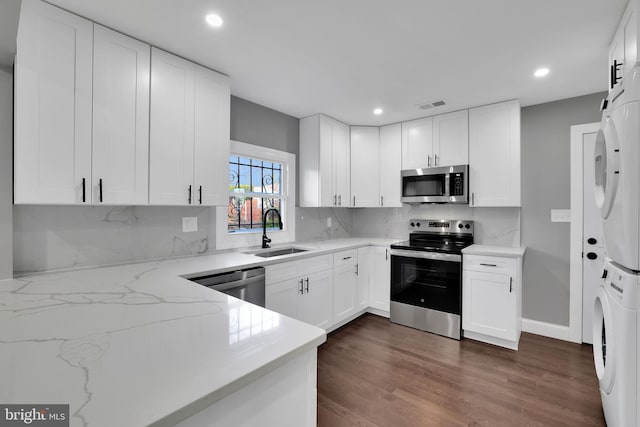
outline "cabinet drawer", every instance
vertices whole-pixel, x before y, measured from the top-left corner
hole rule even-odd
[[[265,267],[265,279],[266,285],[277,283],[287,280],[295,278],[299,276],[298,269],[298,265],[301,261],[293,261],[291,262],[287,262],[271,265]]]
[[[489,256],[473,255],[463,255],[463,269],[465,270],[503,274],[516,275],[516,259],[512,258],[506,258]]]
[[[358,261],[357,252],[357,248],[352,250],[342,251],[333,254],[333,259],[334,267],[339,267],[345,265],[356,264]]]
[[[332,254],[323,255],[298,261],[301,263],[300,274],[303,275],[307,275],[333,268],[333,259]]]
[[[308,275],[333,268],[333,259],[332,254],[328,254],[315,257],[292,261],[271,265],[265,267],[266,280],[266,285],[269,285],[283,281]]]

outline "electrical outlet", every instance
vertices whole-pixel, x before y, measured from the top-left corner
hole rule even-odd
[[[183,217],[182,220],[182,231],[185,232],[197,232],[198,228],[197,217]]]
[[[331,228],[332,226],[332,219],[331,217],[327,217],[327,222],[326,220],[327,228]]]

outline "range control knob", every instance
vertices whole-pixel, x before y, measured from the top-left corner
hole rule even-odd
[[[470,224],[466,224],[465,227],[466,229],[470,229]]]
[[[415,223],[413,222],[410,223],[411,227],[415,227]]]
[[[421,225],[421,223],[419,222],[415,225],[418,227],[422,226]]]
[[[458,228],[461,229],[464,227],[463,224],[458,224]]]

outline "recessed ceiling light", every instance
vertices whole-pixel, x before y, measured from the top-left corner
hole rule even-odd
[[[381,115],[383,112],[382,108],[377,108],[375,109],[374,109],[373,113],[376,115]]]
[[[539,68],[534,72],[534,76],[539,78],[542,77],[543,77],[549,74],[549,69],[547,68]]]
[[[222,18],[219,15],[211,13],[213,14],[207,14],[205,18],[206,21],[211,27],[218,28],[222,26],[224,22]]]

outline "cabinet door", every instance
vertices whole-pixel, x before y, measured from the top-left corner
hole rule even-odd
[[[434,146],[433,160],[435,166],[444,166],[468,164],[468,148],[469,144],[468,125],[468,110],[463,110],[433,117],[433,148]]]
[[[520,206],[520,108],[518,100],[506,102],[475,108],[469,110],[469,166],[470,172],[469,183],[471,194],[471,206],[482,207]]]
[[[319,121],[318,155],[319,155],[318,173],[317,177],[320,195],[319,199],[321,207],[331,207],[337,205],[337,197],[335,185],[335,175],[333,155],[333,142],[334,136],[335,120],[320,114]],[[300,173],[304,174],[309,173],[301,169]]]
[[[356,304],[356,312],[365,309],[369,306],[369,287],[371,263],[370,261],[371,247],[367,245],[367,247],[358,248],[357,281]]]
[[[429,117],[402,123],[402,169],[420,169],[434,166],[433,151],[433,119]]]
[[[301,292],[303,285],[300,278],[287,280],[266,286],[265,293],[265,308],[298,320],[305,321],[303,312],[301,309],[301,303],[303,296]]]
[[[338,197],[338,206],[345,207],[351,206],[350,189],[350,155],[349,132],[349,126],[345,124],[335,121],[333,124],[333,149],[334,178],[335,192]]]
[[[195,64],[160,50],[152,48],[151,80],[150,143],[150,204],[159,205],[187,205],[194,202],[193,174],[194,146]]]
[[[365,127],[351,126],[351,139],[350,143],[351,151],[351,199],[353,207],[378,207],[380,202],[379,181],[379,127]]]
[[[511,341],[516,340],[516,287],[511,276],[502,274],[465,270],[463,276],[463,329]]]
[[[385,207],[401,207],[401,180],[402,158],[402,132],[401,124],[395,124],[391,125],[380,127],[379,173],[380,197],[380,206]]]
[[[350,263],[339,267],[334,270],[333,277],[333,324],[337,323],[347,318],[356,312],[357,302],[358,277],[356,273],[358,267],[354,263]]]
[[[23,0],[17,39],[17,53],[15,65],[15,87],[14,202],[40,204],[91,204],[90,186],[91,182],[91,135],[93,26],[91,22],[40,1]],[[85,191],[83,199],[83,180]]]
[[[149,100],[149,84],[150,46],[96,24],[94,29],[93,118],[93,203],[143,205],[148,204]],[[102,187],[100,196],[100,183]]]
[[[326,329],[332,325],[333,313],[332,307],[333,301],[333,270],[326,270],[324,271],[312,274],[305,277],[305,293],[302,299],[303,320],[308,323],[315,326]]]
[[[215,72],[196,65],[195,78],[195,145],[194,168],[194,204],[211,206],[218,205],[227,205],[229,196],[229,176],[230,112],[230,86],[227,78]]]
[[[390,300],[390,258],[388,248],[382,247],[371,247],[371,273],[370,282],[369,305],[372,307],[385,312],[389,312]]]

